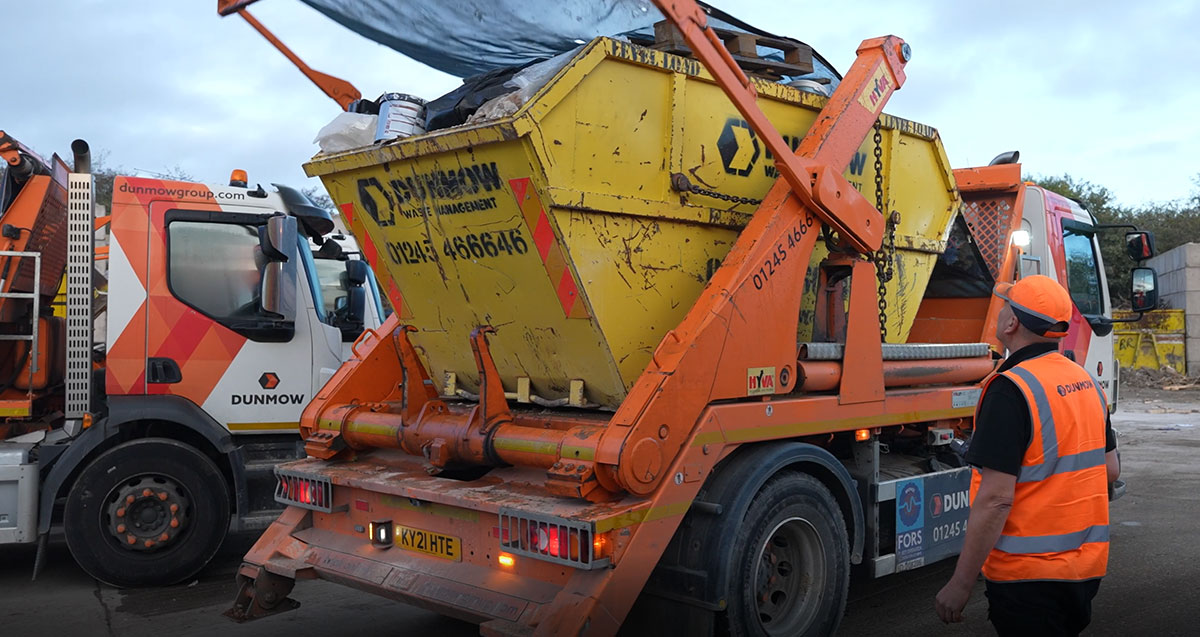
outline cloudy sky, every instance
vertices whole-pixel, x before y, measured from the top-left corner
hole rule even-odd
[[[953,166],[982,165],[1004,150],[1020,149],[1027,174],[1067,174],[1108,187],[1126,206],[1184,198],[1199,189],[1192,181],[1200,171],[1200,119],[1194,115],[1200,99],[1200,3],[1185,0],[1138,3],[1114,0],[977,2],[945,0],[831,2],[800,0],[718,0],[713,3],[759,27],[806,41],[845,72],[861,39],[891,33],[903,37],[915,50],[906,85],[892,100],[887,111],[938,128]],[[339,111],[335,105],[239,18],[218,18],[215,0],[0,0],[0,24],[5,26],[6,53],[3,74],[8,90],[0,110],[0,128],[43,153],[65,152],[73,138],[84,137],[113,164],[146,175],[178,167],[202,181],[224,182],[231,168],[247,168],[252,181],[311,185],[299,166],[316,151],[312,136]],[[251,11],[316,69],[351,81],[368,97],[396,90],[432,98],[452,90],[460,82],[353,34],[295,0],[261,0]]]

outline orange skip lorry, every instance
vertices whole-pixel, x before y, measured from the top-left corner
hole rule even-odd
[[[829,634],[841,620],[853,567],[873,578],[957,555],[965,529],[969,472],[955,451],[970,434],[981,382],[999,363],[992,286],[1032,271],[1050,275],[1069,288],[1078,307],[1066,346],[1115,398],[1110,311],[1094,218],[1076,203],[1020,181],[1020,165],[1005,157],[986,167],[951,172],[935,129],[881,113],[903,81],[910,47],[894,36],[864,41],[853,66],[828,98],[745,74],[692,2],[658,2],[696,59],[603,37],[584,45],[514,114],[312,159],[305,169],[323,179],[396,310],[383,325],[362,335],[349,359],[303,412],[302,430],[309,458],[277,468],[276,500],[289,506],[244,558],[232,618],[253,619],[296,607],[287,596],[299,579],[325,579],[481,624],[484,634],[614,634],[622,627],[679,634]],[[1153,272],[1138,277],[1153,296]],[[1145,233],[1130,233],[1130,245],[1144,245]]]

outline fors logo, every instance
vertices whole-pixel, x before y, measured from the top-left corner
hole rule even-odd
[[[275,389],[278,385],[280,381],[278,375],[274,372],[264,372],[257,381],[263,389],[270,390]]]
[[[898,511],[900,519],[904,526],[909,527],[916,525],[920,519],[922,504],[922,500],[920,491],[916,484],[909,482],[902,490],[898,497],[897,502]]]

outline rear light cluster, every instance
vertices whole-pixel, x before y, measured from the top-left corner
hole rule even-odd
[[[280,503],[328,513],[332,511],[332,485],[328,478],[302,474],[284,469],[276,468],[276,474],[278,481],[275,493],[275,500]]]
[[[588,570],[605,567],[609,564],[608,538],[603,534],[597,535],[591,523],[506,509],[500,511],[500,526],[493,529],[493,535],[500,540],[501,547],[515,554],[524,555]]]

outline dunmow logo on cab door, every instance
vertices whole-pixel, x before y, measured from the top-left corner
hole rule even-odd
[[[231,395],[231,405],[303,405],[306,401],[306,396],[302,394],[274,393],[281,381],[279,375],[275,372],[264,372],[257,381],[261,388],[269,392],[259,393],[237,394]]]

